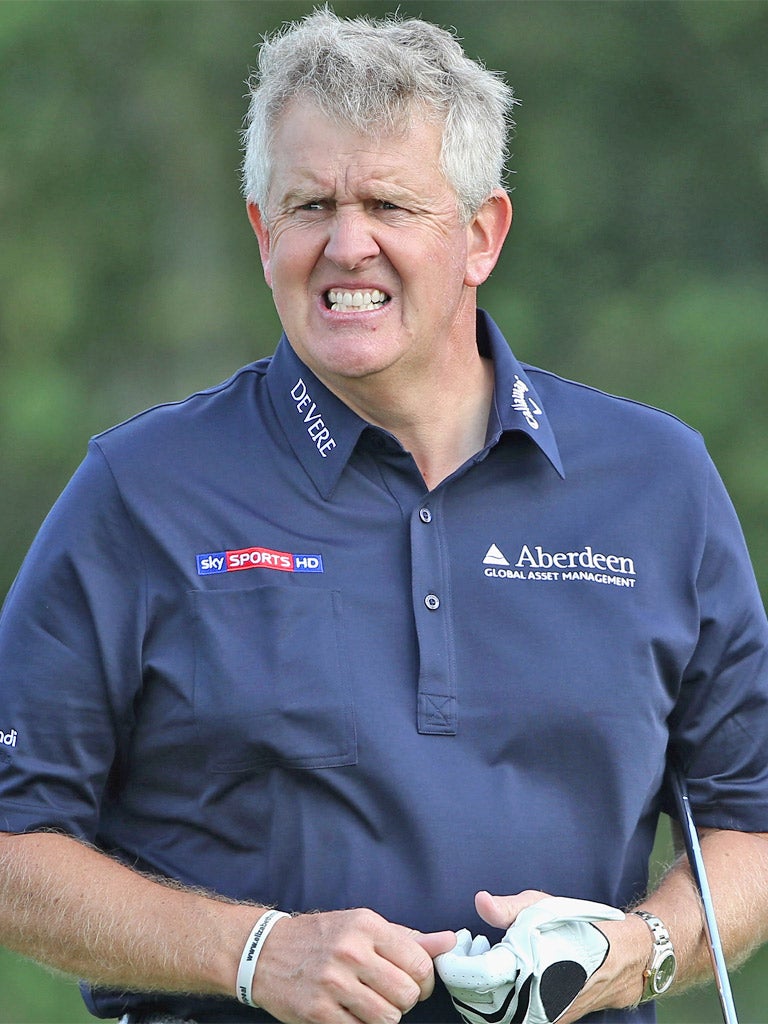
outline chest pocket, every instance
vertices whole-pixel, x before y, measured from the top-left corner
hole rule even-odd
[[[201,743],[212,772],[238,772],[278,766],[306,769],[356,764],[357,756],[354,715],[342,638],[340,593],[306,587],[264,586],[244,591],[193,592],[195,665],[194,688],[194,711]]]

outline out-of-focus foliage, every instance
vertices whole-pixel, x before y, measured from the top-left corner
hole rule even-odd
[[[768,593],[768,399],[768,230],[768,3],[731,0],[454,2],[401,0],[399,10],[457,28],[469,53],[507,74],[521,99],[512,165],[516,222],[502,261],[481,295],[520,357],[615,392],[665,407],[702,430],[739,510],[764,594]],[[61,2],[4,0],[0,9],[0,593],[4,592],[44,514],[78,463],[89,435],[154,402],[177,398],[222,379],[246,361],[271,351],[280,332],[238,191],[239,139],[246,79],[259,35],[311,10],[310,2]],[[5,953],[0,958],[0,1024],[54,1024],[87,1019],[74,987]],[[768,1021],[768,958],[763,952],[734,979],[743,1024]],[[668,1002],[659,1015],[667,1022],[707,1024],[720,1018],[712,987]],[[333,5],[340,14],[383,14],[396,5],[341,1]]]

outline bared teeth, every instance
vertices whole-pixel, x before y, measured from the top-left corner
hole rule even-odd
[[[387,294],[377,289],[369,291],[356,290],[352,291],[345,291],[331,288],[327,294],[328,301],[332,310],[337,311],[366,311],[378,309],[388,300]]]

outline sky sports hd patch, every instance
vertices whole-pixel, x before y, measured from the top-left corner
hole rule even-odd
[[[197,554],[196,559],[198,576],[258,568],[268,569],[285,572],[324,572],[323,560],[321,554],[302,554],[277,551],[260,547],[253,547],[244,549]]]

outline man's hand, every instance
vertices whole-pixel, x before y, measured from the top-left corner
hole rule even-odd
[[[458,932],[455,949],[437,958],[436,966],[466,1024],[525,1022],[529,1024],[550,1024],[561,1019],[589,980],[602,965],[608,953],[609,941],[593,922],[624,920],[623,912],[602,904],[567,898],[539,898],[541,894],[523,894],[519,897],[495,898],[484,892],[478,902],[498,926],[503,926],[513,912],[514,920],[501,941],[492,948],[483,935],[472,940],[469,931]]]
[[[520,911],[549,896],[549,894],[538,890],[526,890],[515,895],[497,896],[483,890],[477,893],[475,897],[475,904],[477,912],[482,919],[494,927],[505,930],[513,924]]]
[[[404,1013],[432,993],[434,985],[433,957],[451,948],[456,940],[453,931],[425,934],[389,922],[370,910],[359,909],[304,915],[278,921],[266,941],[258,963],[253,986],[253,1001],[287,1024],[397,1024]]]
[[[628,913],[622,921],[603,921],[595,925],[608,939],[610,947],[605,963],[589,979],[576,999],[559,1020],[557,1024],[572,1024],[591,1012],[603,1009],[629,1006],[637,1002],[642,991],[642,972],[650,957],[652,942],[649,929],[639,917]],[[475,899],[476,909],[483,920],[497,928],[506,928],[514,922],[521,911],[546,897],[546,892],[528,890],[515,895],[495,896],[485,891],[478,892]]]

